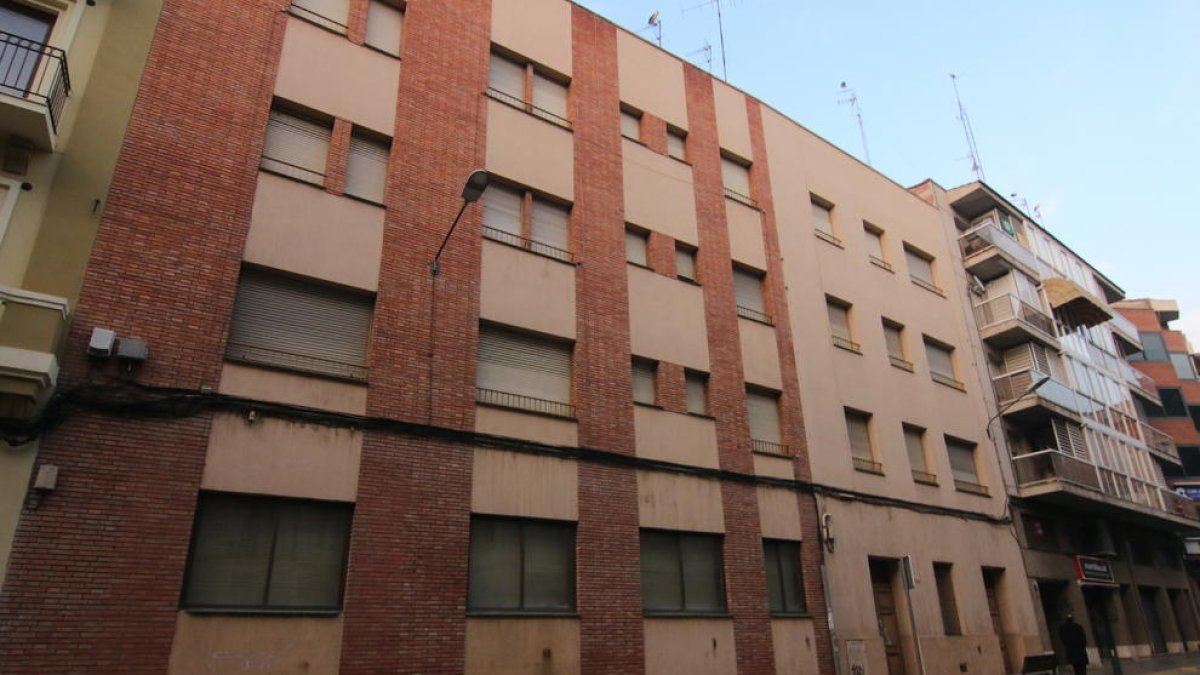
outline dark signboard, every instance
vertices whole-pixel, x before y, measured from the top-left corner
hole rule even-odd
[[[1178,486],[1174,489],[1178,494],[1194,501],[1200,501],[1200,486]]]
[[[1105,559],[1088,556],[1076,555],[1075,561],[1077,577],[1080,582],[1086,584],[1094,584],[1115,585],[1115,577],[1110,562]]]

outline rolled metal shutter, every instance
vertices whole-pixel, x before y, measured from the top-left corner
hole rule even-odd
[[[328,126],[279,110],[272,110],[268,121],[261,165],[265,169],[320,185],[324,180],[331,130]]]
[[[355,134],[350,140],[344,192],[373,202],[382,203],[383,199],[390,151],[390,145]]]
[[[750,435],[752,439],[774,443],[781,443],[778,401],[777,395],[751,391],[747,391],[746,398]]]
[[[739,269],[735,269],[733,275],[735,295],[735,301],[738,307],[765,314],[765,307],[762,290],[762,277],[753,273]]]
[[[551,341],[486,325],[480,331],[477,383],[478,388],[568,404],[571,399],[571,345]]]

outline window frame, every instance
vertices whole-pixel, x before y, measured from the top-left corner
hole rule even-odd
[[[536,118],[568,130],[572,130],[572,121],[569,116],[571,108],[571,78],[532,60],[493,43],[490,53],[489,68],[490,73],[490,59],[498,58],[523,69],[523,90],[520,97],[493,87],[490,76],[484,92],[487,97],[498,102],[526,113]],[[539,79],[564,88],[564,115],[535,105],[536,93]]]
[[[945,294],[939,283],[939,278],[936,257],[908,242],[904,242],[903,246],[906,256],[906,265],[911,282],[920,287],[945,298]],[[925,262],[929,269],[929,281],[913,273],[912,258],[916,258]]]
[[[827,294],[825,297],[829,324],[829,330],[832,342],[835,347],[858,354],[862,354],[861,345],[855,340],[852,311],[853,305],[841,299]],[[845,318],[845,335],[839,335],[834,319],[834,311],[841,311]]]
[[[667,136],[666,153],[668,157],[690,165],[687,154],[687,141],[688,133],[684,130],[667,123]],[[677,154],[673,152],[672,143],[672,136],[679,141],[680,152]]]
[[[710,410],[709,391],[708,392],[710,376],[709,373],[697,370],[689,369],[685,369],[685,405],[687,414],[707,418],[711,418]],[[692,409],[693,398],[689,393],[688,384],[694,382],[699,384],[700,390],[703,394],[703,411],[696,411]]]
[[[931,471],[928,443],[926,442],[928,430],[924,427],[906,422],[902,422],[901,426],[907,455],[914,482],[932,485],[938,485],[937,475]],[[919,468],[913,464],[914,453],[920,457],[922,463]],[[909,445],[909,439],[915,437],[918,448],[915,449]]]
[[[812,221],[813,233],[817,238],[838,248],[845,248],[842,240],[837,234],[838,228],[834,211],[835,207],[834,203],[820,196],[810,192],[809,196],[810,208],[810,217]],[[817,225],[821,219],[828,223],[828,232]],[[827,217],[822,219],[817,216],[818,209],[823,210]]]
[[[659,361],[637,356],[631,356],[631,374],[633,379],[632,394],[632,399],[635,405],[640,405],[654,407],[661,407],[658,402],[659,396],[657,380],[658,376]],[[651,394],[649,401],[639,400],[638,395],[638,369],[648,370]]]
[[[573,228],[574,207],[572,203],[549,194],[493,175],[490,183],[482,195],[483,205],[481,223],[481,236],[486,239],[569,265],[576,265],[578,261],[570,247]],[[566,212],[565,249],[535,237],[534,226],[535,209],[539,203]],[[489,224],[488,191],[493,189],[517,194],[519,207],[517,216],[518,234]]]
[[[708,617],[723,617],[729,615],[729,603],[724,554],[724,535],[720,533],[686,531],[644,527],[639,529],[639,556],[641,563],[642,608],[643,616],[648,617],[697,616]],[[651,608],[647,606],[645,575],[645,538],[647,534],[656,535],[669,535],[673,537],[675,553],[674,562],[678,563],[678,584],[680,592],[680,607],[675,609]],[[688,597],[684,565],[683,542],[685,538],[705,540],[717,553],[716,568],[718,573],[716,595],[720,601],[720,608],[711,610],[687,609]]]
[[[475,399],[477,404],[566,419],[576,419],[576,407],[574,403],[575,373],[575,342],[534,333],[503,324],[481,321],[479,329],[475,382],[476,395]],[[482,357],[485,330],[502,335],[501,339],[513,339],[549,349],[566,349],[568,362],[567,371],[567,400],[564,401],[480,386],[480,372],[485,361]]]
[[[886,253],[885,236],[885,231],[881,228],[869,222],[864,220],[863,225],[864,234],[868,243],[868,249],[872,248],[870,245],[871,238],[878,242],[879,255],[877,256],[869,250],[867,254],[869,262],[886,271],[894,273],[893,265],[888,261]]]
[[[722,173],[722,192],[725,198],[756,209],[758,205],[752,194],[753,190],[753,184],[751,175],[752,161],[722,148],[720,154]],[[746,194],[729,185],[726,166],[735,166],[745,174],[746,188]]]
[[[962,630],[961,613],[958,607],[953,575],[954,565],[946,562],[936,561],[932,563],[936,591],[938,598],[943,630],[945,636],[962,636]]]
[[[955,356],[955,347],[926,334],[922,336],[925,349],[926,364],[932,380],[938,383],[965,392],[965,383],[958,379],[957,366]],[[951,368],[951,372],[947,374],[933,368],[933,361],[929,356],[930,348],[945,352]]]
[[[698,248],[689,244],[676,240],[675,245],[675,259],[676,279],[695,285],[700,285],[698,278]],[[681,255],[690,257],[693,276],[688,276],[680,273],[680,269],[679,260]]]
[[[736,312],[738,317],[769,325],[773,325],[767,300],[766,275],[765,271],[755,269],[735,262],[733,266],[734,276],[734,296]],[[748,279],[753,278],[756,283],[756,291],[757,299],[762,306],[761,310],[739,304],[737,290],[739,286],[737,280],[739,274]]]
[[[364,32],[363,46],[396,59],[402,59],[404,44],[404,28],[406,21],[405,15],[407,2],[403,0],[367,0],[366,28]],[[373,6],[381,6],[391,8],[399,15],[400,32],[397,38],[397,51],[394,52],[371,41],[371,15]]]
[[[989,496],[989,488],[983,483],[980,468],[980,458],[979,445],[975,442],[953,436],[947,434],[943,436],[947,456],[951,469],[951,476],[957,491],[983,496]],[[969,450],[970,454],[973,480],[969,481],[959,477],[954,460],[954,450],[956,448]]]
[[[780,391],[751,384],[745,384],[745,403],[747,411],[747,428],[752,452],[780,456],[790,456],[785,429],[785,421],[782,403],[782,392]],[[762,438],[755,435],[755,425],[751,423],[754,418],[752,411],[755,407],[751,402],[756,399],[760,401],[765,405],[769,402],[773,409],[775,438]]]
[[[621,124],[621,135],[622,137],[644,145],[642,128],[644,121],[644,112],[633,107],[623,102],[620,104]],[[637,135],[630,135],[626,127],[626,121],[632,120],[636,125],[637,131]]]
[[[650,243],[651,233],[644,228],[639,227],[630,223],[625,223],[625,259],[626,263],[647,269],[650,269]],[[642,260],[635,260],[630,257],[630,238],[634,237],[640,240],[641,246]]]
[[[351,131],[350,144],[347,148],[347,160],[345,170],[345,179],[343,187],[343,195],[366,203],[383,206],[386,200],[392,145],[392,139],[384,135],[363,127],[355,125]],[[378,197],[352,192],[350,188],[350,180],[354,163],[354,149],[356,141],[372,146],[377,150],[383,150],[383,172]]]
[[[768,538],[763,538],[764,563],[767,568],[767,589],[769,614],[774,617],[805,617],[810,616],[808,609],[804,583],[802,548],[803,541]],[[790,607],[786,592],[786,586],[781,583],[777,589],[772,587],[770,571],[774,555],[778,576],[781,582],[787,571],[784,563],[785,555],[794,561],[795,569],[795,586],[798,593],[799,608]]]
[[[283,99],[274,98],[269,109],[267,124],[264,130],[263,143],[258,166],[258,170],[287,179],[324,189],[328,178],[330,153],[333,142],[334,118],[329,115]],[[276,115],[285,116],[320,129],[325,133],[323,159],[320,171],[268,154],[276,123],[288,126],[288,120],[277,120]],[[309,133],[299,127],[292,125],[295,133],[304,134]]]
[[[178,602],[179,609],[190,614],[290,615],[305,615],[328,616],[340,614],[344,606],[355,506],[353,502],[231,492],[216,490],[200,490],[197,496]],[[263,581],[263,602],[256,605],[231,605],[200,603],[189,600],[189,587],[196,570],[195,554],[201,533],[201,521],[205,516],[202,503],[204,499],[222,499],[271,504],[274,521],[271,548],[267,561],[267,571]],[[336,602],[331,605],[296,606],[274,605],[267,602],[275,567],[276,544],[279,536],[281,504],[320,504],[332,510],[344,512],[344,539],[342,546],[339,577],[337,581],[338,595]]]
[[[848,406],[843,406],[843,415],[848,441],[848,446],[853,467],[857,471],[879,475],[884,475],[882,464],[878,460],[876,439],[874,437],[874,415],[870,412]],[[855,436],[851,423],[853,419],[862,422],[867,455],[862,457],[856,451],[854,440]]]
[[[911,373],[915,371],[915,366],[909,356],[905,339],[906,327],[902,324],[886,317],[881,317],[881,324],[884,336],[885,351],[892,366]],[[888,338],[888,329],[895,330],[897,337],[897,344],[900,350],[899,354],[893,354]]]
[[[468,534],[468,554],[466,612],[468,616],[576,616],[578,608],[577,557],[578,535],[576,521],[571,521],[477,513],[471,513]],[[518,526],[519,566],[517,570],[519,607],[482,607],[472,606],[471,582],[473,562],[477,559],[473,539],[475,523],[482,521],[500,523],[511,523]],[[561,528],[570,540],[570,545],[566,547],[568,568],[563,576],[569,582],[568,607],[526,607],[526,579],[525,568],[527,563],[526,546],[526,526],[532,524]]]
[[[296,0],[292,0],[288,3],[287,12],[292,16],[323,29],[343,36],[347,35],[352,0],[345,0],[347,12],[340,21],[309,8],[297,5]]]

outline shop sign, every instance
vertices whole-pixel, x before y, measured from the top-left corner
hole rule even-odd
[[[1115,578],[1111,564],[1108,560],[1089,556],[1077,555],[1075,559],[1077,578],[1083,584],[1094,584],[1115,585]]]
[[[1200,501],[1200,486],[1177,486],[1175,489],[1176,493],[1193,501]]]

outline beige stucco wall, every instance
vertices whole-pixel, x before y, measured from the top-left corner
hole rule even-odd
[[[577,423],[571,420],[560,419],[482,405],[476,405],[475,430],[481,433],[524,439],[552,445],[574,446],[578,445]]]
[[[227,363],[223,366],[218,389],[221,393],[354,414],[365,414],[367,389],[364,385],[233,363]]]
[[[355,200],[334,195],[309,185],[266,173],[260,173],[244,254],[246,261],[373,292],[377,291],[384,222],[384,209]]]
[[[692,171],[690,166],[654,151],[634,141],[622,139],[623,163],[623,184],[626,221],[663,233],[678,240],[697,245],[698,239]]]
[[[772,636],[775,653],[776,675],[814,675],[819,672],[817,660],[817,646],[812,619],[772,619]]]
[[[575,268],[557,261],[485,239],[483,243],[480,288],[480,318],[574,340],[576,334],[575,297]]]
[[[782,377],[779,364],[779,355],[775,328],[749,319],[739,319],[738,323],[740,343],[744,369],[744,379],[748,382],[778,390],[782,390]]]
[[[572,5],[558,0],[492,0],[492,41],[569,77],[572,73]]]
[[[631,348],[633,353],[639,356],[678,364],[705,372],[710,371],[702,288],[673,279],[640,267],[627,265],[629,288]]]
[[[748,160],[753,160],[748,121],[745,94],[714,78],[712,82],[717,121],[718,138],[721,148]]]
[[[346,38],[294,17],[288,18],[275,89],[277,96],[390,136],[394,134],[396,105],[399,85],[400,61],[377,51],[351,43]]]
[[[466,626],[465,675],[572,675],[580,672],[579,621],[571,618],[469,618]]]
[[[718,481],[690,476],[663,472],[637,471],[640,527],[700,532],[724,533],[724,524],[720,485]]]
[[[622,30],[617,30],[617,38],[619,86],[621,101],[663,119],[678,128],[687,130],[686,96],[684,86],[683,64],[676,58],[657,48],[644,40]]]
[[[715,423],[712,419],[691,415],[676,413],[640,405],[634,407],[636,452],[639,457],[717,469],[719,464],[715,427]]]
[[[477,513],[560,520],[578,520],[578,489],[577,466],[574,461],[542,456],[489,449],[477,448],[474,453],[471,511]]]
[[[731,256],[733,260],[740,262],[759,270],[767,269],[762,227],[762,216],[760,211],[731,199],[726,199],[725,202],[730,244]]]
[[[761,525],[762,537],[799,541],[803,539],[803,533],[797,496],[795,492],[785,489],[759,486],[756,491]]]
[[[574,199],[574,165],[573,156],[574,138],[571,132],[557,125],[495,100],[487,99],[486,169],[497,175],[569,201]]]
[[[756,475],[788,479],[795,479],[796,477],[794,464],[792,459],[780,457],[768,456],[759,454],[755,454],[753,459],[754,461],[754,471]]]
[[[729,675],[737,672],[732,619],[673,619],[646,619],[644,623],[646,675]]]
[[[189,675],[200,673],[264,672],[303,675],[335,675],[339,669],[343,621],[340,617],[197,616],[180,611],[167,671],[173,675]]]
[[[213,419],[201,485],[205,489],[353,502],[356,498],[363,433],[344,428],[320,426],[264,417],[251,421],[244,415],[218,414]]]

